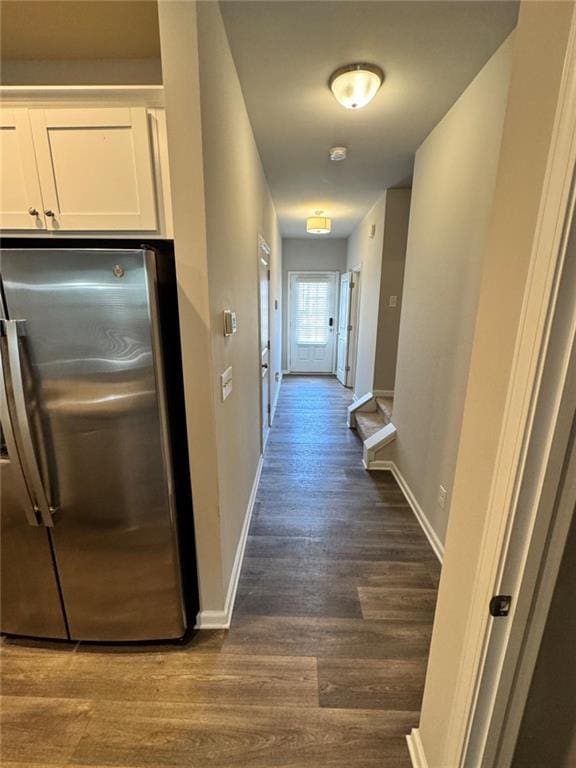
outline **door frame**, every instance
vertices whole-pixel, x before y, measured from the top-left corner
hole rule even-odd
[[[261,452],[263,455],[265,449],[271,426],[271,381],[270,368],[271,346],[270,332],[271,326],[270,295],[271,274],[270,273],[271,249],[264,237],[258,233],[257,266],[258,323],[258,369],[259,391],[259,399],[261,447]],[[268,297],[268,346],[269,360],[267,373],[268,381],[268,391],[267,414],[265,415],[263,411],[263,378],[261,374],[262,338],[262,325],[261,321],[262,315],[262,310],[260,290],[260,270],[262,262],[266,266],[268,273],[268,282],[269,286]]]
[[[288,373],[293,374],[302,373],[293,369],[291,357],[292,337],[292,333],[291,312],[292,308],[291,293],[291,280],[292,276],[301,274],[310,275],[332,275],[334,279],[334,298],[333,296],[334,320],[333,329],[336,330],[338,325],[339,280],[341,272],[337,270],[289,270],[287,273],[287,281],[288,285],[287,298],[288,303],[287,308],[287,353]],[[333,338],[332,349],[331,371],[327,372],[322,372],[312,373],[309,375],[335,375],[336,357],[336,345],[335,340],[336,336],[334,332]]]
[[[348,384],[350,371],[349,359],[351,327],[352,294],[353,284],[353,275],[349,269],[340,273],[339,279],[338,307],[336,348],[335,363],[335,371],[337,379],[347,388]],[[340,314],[342,297],[342,286],[345,281],[348,286],[348,299],[346,317],[345,339],[346,343],[345,348],[344,371],[343,382],[339,377],[339,367],[338,363],[339,359],[340,333],[340,323],[342,319]]]
[[[523,604],[535,605],[538,587],[535,576],[545,564],[545,548],[550,536],[554,538],[556,558],[563,547],[559,529],[555,531],[552,520],[542,520],[546,468],[552,457],[555,430],[562,427],[562,393],[568,384],[569,368],[566,349],[561,361],[554,402],[555,415],[544,438],[534,433],[534,404],[541,393],[545,367],[550,361],[552,323],[562,309],[558,303],[561,280],[564,272],[568,224],[574,208],[574,170],[576,166],[576,19],[573,15],[546,174],[546,185],[542,195],[515,353],[498,450],[498,457],[488,505],[474,590],[469,607],[463,656],[460,661],[452,715],[447,727],[447,762],[455,768],[474,767],[492,768],[495,764],[490,757],[484,762],[485,745],[502,742],[505,718],[492,717],[500,696],[505,706],[514,705],[517,726],[526,701],[528,686],[524,685],[510,693],[511,677],[521,667],[517,637],[527,637],[533,628],[529,611],[519,609]],[[494,647],[493,620],[486,611],[490,596],[498,594],[505,571],[516,573],[518,587],[506,624],[507,631],[496,672],[485,662]],[[545,461],[540,470],[539,483],[532,503],[521,514],[530,516],[532,526],[524,541],[515,540],[514,523],[520,518],[518,505],[520,490],[526,478],[527,455],[530,448],[540,449]],[[498,768],[507,768],[512,757],[516,739],[508,739],[506,763],[496,757]],[[572,328],[576,327],[576,317],[571,317]],[[542,601],[540,610],[547,610]]]
[[[358,343],[359,335],[359,327],[361,296],[361,265],[356,265],[349,270],[353,280],[350,287],[351,291],[351,297],[350,322],[352,329],[349,336],[348,345],[348,363],[350,368],[347,379],[347,388],[354,389],[356,376]]]

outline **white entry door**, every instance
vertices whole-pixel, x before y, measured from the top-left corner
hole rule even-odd
[[[339,308],[338,317],[337,354],[336,374],[338,379],[344,386],[348,386],[348,373],[349,369],[348,358],[350,323],[350,313],[351,303],[350,298],[351,276],[348,272],[341,275],[340,280]]]
[[[334,369],[337,282],[338,272],[302,272],[289,274],[290,319],[289,328],[289,368],[292,373],[332,373]]]

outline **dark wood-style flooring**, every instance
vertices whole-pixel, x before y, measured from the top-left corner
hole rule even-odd
[[[199,633],[186,647],[164,646],[113,647],[81,644],[74,646],[6,639],[2,646],[2,768],[111,768],[410,768],[404,736],[418,721],[440,566],[390,473],[366,473],[361,466],[361,441],[345,426],[345,410],[351,395],[332,378],[285,378],[269,443],[246,551],[231,630]]]

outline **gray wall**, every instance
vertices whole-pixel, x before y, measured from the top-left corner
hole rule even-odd
[[[536,766],[548,766],[555,768],[573,768],[576,764],[576,523],[576,515],[574,515],[551,605],[531,685],[513,761],[513,768],[532,768]]]
[[[382,258],[378,320],[374,374],[374,390],[394,391],[396,370],[406,253],[411,193],[411,189],[389,189],[386,193],[386,202]],[[389,307],[391,296],[396,296],[398,304],[394,307]]]
[[[467,610],[474,593],[488,505],[498,465],[500,438],[506,422],[506,404],[515,356],[515,347],[537,234],[538,213],[547,176],[546,171],[568,38],[574,6],[567,3],[530,3],[521,3],[518,27],[505,45],[510,61],[509,88],[497,176],[483,261],[482,278],[452,496],[444,562],[441,576],[419,727],[422,746],[429,767],[449,765],[452,758],[450,728],[438,726],[452,722],[462,714],[461,675],[465,675],[464,688],[468,688],[471,669],[467,642],[470,616]],[[470,128],[472,135],[487,122],[485,109]],[[468,183],[475,184],[483,177],[484,168]]]
[[[279,370],[281,338],[281,309],[274,310],[274,300],[280,301],[281,244],[275,212],[255,142],[218,3],[198,3],[198,30],[209,287],[214,375],[213,379],[218,453],[219,511],[221,522],[222,550],[224,583],[227,588],[261,451],[260,374],[258,293],[258,235],[262,234],[272,249],[270,298],[271,310],[271,396],[274,401],[277,386],[274,374]],[[227,307],[237,312],[238,332],[227,339],[222,333],[222,312]],[[219,375],[229,366],[233,367],[233,392],[225,402],[221,401]]]
[[[355,228],[348,241],[347,258],[347,269],[360,268],[360,300],[354,393],[358,398],[375,389],[390,391],[394,389],[404,270],[410,201],[410,189],[388,189],[377,201]],[[397,306],[393,308],[388,306],[391,294],[397,296]],[[374,227],[374,236],[370,236]]]
[[[479,293],[483,254],[485,249],[499,155],[508,88],[511,46],[508,41],[499,49],[417,151],[412,193],[395,389],[394,420],[398,433],[393,449],[395,461],[440,540],[444,540],[458,447]],[[448,490],[447,506],[442,510],[437,502],[440,484]]]
[[[284,338],[282,358],[283,369],[287,371],[288,363],[288,271],[335,271],[342,272],[346,270],[346,255],[347,243],[346,239],[328,238],[324,239],[312,238],[283,238],[282,243],[282,288],[284,300],[283,316]]]
[[[384,222],[386,203],[386,193],[384,193],[355,228],[348,240],[347,259],[347,268],[352,269],[357,267],[361,268],[360,287],[360,304],[358,322],[358,337],[356,357],[356,372],[354,386],[354,395],[359,398],[373,389],[378,323],[384,230]],[[370,237],[372,226],[376,227],[374,237]]]

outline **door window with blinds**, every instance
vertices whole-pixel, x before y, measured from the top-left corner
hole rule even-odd
[[[334,339],[336,323],[336,291],[338,272],[303,272],[301,273],[289,273],[289,309],[290,313],[289,324],[290,333],[289,346],[289,367],[292,372],[329,373],[333,371],[334,361]]]

